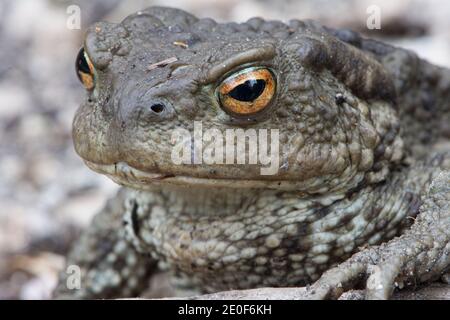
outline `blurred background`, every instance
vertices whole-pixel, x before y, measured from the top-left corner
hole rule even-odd
[[[73,150],[71,136],[71,120],[85,91],[75,75],[74,60],[83,40],[84,30],[92,23],[99,20],[118,22],[131,13],[151,5],[162,5],[182,8],[200,17],[211,17],[219,21],[244,21],[253,16],[259,16],[269,19],[287,20],[291,18],[315,19],[331,27],[350,28],[372,37],[414,50],[422,57],[436,64],[450,67],[450,1],[440,0],[341,0],[305,0],[301,1],[289,0],[276,1],[262,0],[165,0],[161,1],[139,0],[118,1],[112,0],[59,1],[55,0],[0,0],[0,295],[0,299],[48,299],[57,280],[57,273],[64,267],[64,257],[72,243],[109,196],[113,195],[118,187],[106,178],[88,170]],[[368,30],[365,23],[369,15],[366,10],[371,5],[378,5],[381,11],[381,30]],[[69,5],[78,5],[81,10],[81,29],[69,29],[66,22],[72,12],[67,12]]]

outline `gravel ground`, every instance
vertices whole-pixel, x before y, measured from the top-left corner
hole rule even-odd
[[[84,29],[95,20],[119,21],[128,14],[150,5],[166,5],[185,9],[201,17],[209,16],[221,21],[243,21],[253,16],[261,16],[269,19],[312,18],[334,27],[348,27],[359,31],[414,50],[432,62],[450,67],[450,2],[442,0],[420,1],[373,1],[359,0],[339,1],[321,0],[315,1],[221,0],[217,1],[203,0],[183,1],[179,0],[149,1],[130,0],[125,2],[100,0],[91,1],[1,0],[0,5],[0,152],[0,299],[48,299],[56,281],[57,272],[64,266],[64,256],[72,242],[107,198],[117,190],[117,186],[107,179],[89,171],[74,152],[71,139],[71,120],[84,92],[75,75],[74,60],[82,40]],[[372,3],[381,7],[382,31],[369,31],[365,27],[366,9]],[[75,3],[81,7],[81,30],[71,30],[66,27],[67,7]]]

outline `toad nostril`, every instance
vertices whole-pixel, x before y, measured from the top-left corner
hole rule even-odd
[[[165,107],[164,105],[160,103],[155,103],[157,104],[153,104],[150,108],[153,112],[158,113],[160,113],[164,111]]]

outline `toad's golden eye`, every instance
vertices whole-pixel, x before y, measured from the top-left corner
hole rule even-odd
[[[276,81],[272,72],[266,68],[262,67],[250,67],[242,70],[228,77],[219,85],[218,90],[219,101],[223,109],[231,114],[240,115],[249,115],[257,113],[269,106],[275,94],[276,88]]]
[[[88,90],[92,90],[95,85],[95,69],[89,57],[83,48],[81,48],[77,56],[76,61],[76,72],[78,77],[84,86]]]

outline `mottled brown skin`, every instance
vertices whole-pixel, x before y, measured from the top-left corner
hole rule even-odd
[[[89,167],[132,189],[122,190],[96,218],[69,256],[68,264],[78,264],[83,270],[82,290],[68,290],[65,285],[66,274],[62,274],[56,297],[97,298],[139,296],[156,267],[171,272],[175,287],[203,292],[264,287],[301,286],[314,283],[303,298],[338,298],[343,291],[367,284],[366,298],[388,298],[398,283],[409,285],[437,279],[450,267],[450,228],[450,158],[448,141],[450,134],[450,71],[427,63],[411,52],[361,37],[351,31],[330,29],[311,22],[293,20],[287,24],[255,18],[243,23],[218,24],[210,19],[200,19],[177,9],[151,7],[116,24],[101,22],[88,29],[84,46],[96,70],[96,84],[75,116],[73,133],[76,150]],[[280,169],[276,175],[260,175],[260,165],[175,165],[171,160],[171,131],[180,127],[192,131],[194,121],[202,121],[204,129],[252,128],[280,129]],[[235,117],[221,108],[215,90],[224,78],[246,66],[268,67],[276,74],[277,92],[272,104],[257,115]],[[164,104],[163,112],[153,112],[150,105]]]

